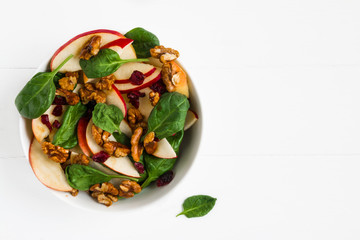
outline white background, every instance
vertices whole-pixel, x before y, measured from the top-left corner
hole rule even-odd
[[[13,1],[0,2],[0,74],[1,78],[0,97],[0,163],[0,239],[141,239],[285,239],[360,239],[360,111],[360,2],[356,0],[255,0],[243,1],[237,0],[207,1],[181,0],[43,1]],[[38,182],[24,156],[19,141],[18,114],[13,103],[17,93],[33,74],[35,69],[63,43],[79,33],[93,29],[106,28],[125,32],[137,26],[143,27],[155,33],[164,45],[178,49],[181,54],[181,61],[191,75],[202,100],[204,128],[201,149],[190,172],[172,192],[151,206],[132,213],[95,213],[75,208],[59,200]],[[175,218],[185,198],[195,194],[208,194],[218,199],[213,211],[203,218],[188,219],[182,216]]]

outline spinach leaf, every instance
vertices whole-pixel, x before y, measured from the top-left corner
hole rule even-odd
[[[59,73],[56,73],[53,79],[54,85],[55,83],[56,88],[60,88],[59,81],[61,78],[65,77],[65,74],[63,73],[57,72]]]
[[[150,53],[150,49],[160,45],[159,39],[152,33],[142,28],[138,27],[131,30],[125,34],[125,37],[129,38],[135,41],[132,44],[135,50],[138,57],[145,58],[151,57]]]
[[[167,140],[170,144],[176,153],[177,155],[179,152],[180,146],[184,136],[184,130],[182,130],[180,131],[175,134],[171,136],[167,137]]]
[[[87,110],[86,106],[81,104],[80,101],[79,103],[73,106],[69,106],[69,107],[64,114],[64,116],[63,121],[60,128],[59,129],[56,133],[53,140],[53,144],[56,145],[60,146],[64,148],[69,149],[76,146],[78,141],[76,136],[77,124],[80,118],[84,115]]]
[[[210,212],[214,206],[217,199],[207,195],[196,195],[188,198],[184,201],[183,206],[183,211],[176,216],[184,215],[189,218],[197,217],[201,217],[204,216]]]
[[[111,133],[112,133],[116,130],[120,132],[120,124],[124,117],[122,112],[119,108],[114,105],[109,105],[102,103],[97,103],[92,113],[92,119],[94,124],[98,127],[102,129]]]
[[[130,139],[130,138],[123,133],[119,132],[113,132],[113,135],[117,142],[118,142],[125,145],[130,147],[131,146]]]
[[[77,164],[73,164],[68,166],[65,170],[66,178],[69,185],[75,189],[82,190],[80,191],[85,191],[89,190],[90,187],[98,183],[108,182],[109,181],[114,178],[120,178],[129,179],[134,181],[138,181],[138,179],[129,177],[124,175],[108,175],[96,169],[89,166],[81,165]]]
[[[102,77],[107,76],[115,72],[122,64],[130,62],[139,62],[148,61],[148,59],[121,59],[119,55],[116,51],[109,49],[101,49],[98,54],[92,57],[88,60],[80,59],[80,65],[85,74],[89,78],[98,78]]]
[[[144,159],[148,176],[148,177],[142,185],[141,187],[143,188],[147,187],[150,183],[154,181],[166,172],[172,169],[176,161],[176,158],[170,159],[164,159],[155,157],[155,156],[144,153]]]
[[[185,120],[190,104],[186,96],[176,92],[166,93],[162,95],[159,101],[153,109],[148,119],[148,132],[155,132],[156,137],[160,139],[168,137],[184,128]]]
[[[47,72],[37,73],[24,87],[17,96],[15,100],[15,104],[20,114],[24,117],[30,119],[34,119],[40,117],[50,106],[54,100],[55,96],[56,87],[53,80],[56,74],[61,68],[73,55],[68,56],[55,70],[51,72]]]

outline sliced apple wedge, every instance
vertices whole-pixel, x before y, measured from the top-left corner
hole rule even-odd
[[[99,29],[99,30],[90,31],[78,35],[71,39],[59,48],[54,54],[51,60],[50,65],[51,70],[55,69],[61,62],[71,54],[75,56],[67,62],[61,70],[61,72],[77,71],[81,70],[79,63],[79,56],[82,49],[88,40],[92,37],[96,35],[101,36],[102,46],[121,38],[126,38],[120,33],[115,31]],[[130,43],[123,48],[116,46],[110,47],[117,52],[122,59],[127,59],[136,58],[136,53]]]
[[[130,159],[126,156],[127,157],[119,157],[117,158],[112,156],[106,160],[103,164],[107,167],[116,172],[127,176],[138,178],[140,177],[140,174],[138,173]],[[86,132],[86,140],[89,148],[93,154],[97,153],[104,150],[103,148],[96,143],[92,135],[92,124],[93,126],[92,120],[90,120],[87,127]],[[109,139],[113,141],[115,141],[115,140],[112,135]],[[127,128],[128,127],[124,123],[123,128]],[[120,129],[123,127],[120,124]],[[125,131],[124,132],[126,135]]]
[[[145,95],[144,97],[140,97],[139,100],[139,110],[144,117],[144,119],[146,122],[151,112],[154,107],[151,103],[149,99],[149,94],[152,90],[148,87],[145,88],[138,91],[141,93],[144,93]],[[123,98],[128,109],[133,106],[129,101],[127,94],[122,94]]]
[[[72,188],[67,182],[65,174],[60,165],[60,163],[55,162],[48,158],[48,156],[42,151],[41,144],[33,138],[29,151],[29,158],[30,164],[36,176],[39,180],[42,183],[46,186],[52,189],[59,191],[72,191]]]
[[[175,152],[169,142],[168,142],[166,138],[163,138],[163,139],[159,141],[157,147],[155,151],[152,155],[159,158],[169,159],[176,158],[177,156]]]
[[[198,114],[191,110],[188,110],[185,121],[184,130],[185,131],[191,127],[198,119]]]
[[[150,86],[160,79],[161,77],[161,69],[159,69],[157,68],[150,76],[145,78],[143,83],[140,85],[134,85],[130,83],[119,84],[115,84],[121,93],[128,93],[128,92],[140,90]]]
[[[107,90],[106,102],[109,106],[110,104],[114,105],[119,108],[122,112],[124,117],[125,117],[127,113],[127,109],[125,101],[116,86],[113,84],[112,86],[112,90],[108,91]]]
[[[90,149],[86,140],[86,133],[89,120],[86,118],[84,117],[80,119],[77,126],[77,131],[78,143],[83,153],[88,157],[92,156],[90,155],[92,154]]]
[[[142,72],[144,74],[145,74],[151,71],[154,67],[153,65],[145,63],[137,62],[131,62],[123,64],[117,71],[116,70],[113,74],[117,80],[126,80],[130,78],[132,74],[135,70]]]

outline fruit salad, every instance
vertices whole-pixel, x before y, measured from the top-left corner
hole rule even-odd
[[[29,160],[36,177],[46,186],[57,191],[69,192],[75,197],[80,190],[86,192],[91,198],[100,203],[109,206],[121,199],[140,197],[143,190],[150,185],[161,187],[170,183],[176,175],[172,168],[178,159],[181,143],[186,132],[198,119],[197,113],[191,109],[187,75],[177,61],[179,54],[177,50],[160,45],[159,39],[152,33],[142,28],[135,28],[123,35],[116,31],[102,29],[82,33],[69,40],[56,51],[51,59],[48,72],[36,73],[15,98],[15,104],[21,116],[31,121],[33,138],[29,147]]]

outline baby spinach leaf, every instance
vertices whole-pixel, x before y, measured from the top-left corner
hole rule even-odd
[[[157,104],[153,109],[148,119],[148,132],[155,132],[156,137],[160,139],[168,137],[184,128],[185,120],[190,104],[186,96],[176,92],[163,94]]]
[[[129,38],[135,41],[132,44],[135,50],[138,57],[142,58],[146,58],[151,57],[150,53],[150,49],[160,45],[159,39],[152,33],[142,28],[138,27],[131,30],[125,34],[125,37]]]
[[[131,139],[124,134],[125,133],[117,132],[113,132],[113,135],[117,142],[118,142],[125,145],[130,147],[131,145],[130,140]]]
[[[138,181],[138,179],[129,177],[124,175],[108,175],[96,169],[89,166],[81,165],[77,164],[73,164],[68,166],[65,170],[66,178],[69,185],[75,189],[82,190],[80,191],[85,191],[89,190],[90,187],[98,183],[108,182],[109,181],[114,178],[120,178],[129,179],[134,181]]]
[[[179,152],[180,146],[184,136],[184,130],[182,130],[180,131],[175,134],[171,136],[167,137],[167,140],[170,144],[176,153],[177,155]]]
[[[87,109],[85,105],[82,105],[79,101],[79,103],[73,106],[69,106],[69,107],[64,114],[63,122],[62,122],[61,126],[57,132],[56,133],[53,140],[53,144],[56,145],[60,146],[64,148],[69,149],[76,146],[78,141],[76,136],[77,124],[80,119],[85,113]]]
[[[98,78],[102,77],[107,76],[115,72],[122,64],[130,62],[139,62],[148,61],[148,59],[121,59],[118,53],[111,49],[101,49],[98,54],[92,57],[88,60],[80,59],[80,65],[85,74],[89,78]]]
[[[54,85],[55,83],[56,88],[60,88],[59,81],[61,78],[65,77],[65,74],[63,73],[57,72],[59,73],[56,73],[53,79]]]
[[[68,56],[54,71],[50,72],[45,72],[37,73],[24,87],[17,96],[15,100],[15,104],[20,114],[24,117],[30,119],[34,119],[40,117],[50,106],[55,98],[55,94],[56,88],[53,80],[56,74],[61,68],[73,55]]]
[[[217,199],[207,195],[196,195],[188,198],[184,201],[183,206],[183,211],[176,216],[184,215],[189,218],[197,217],[201,217],[204,216],[210,212],[214,206]]]
[[[116,130],[120,132],[120,124],[124,117],[122,112],[119,108],[114,105],[109,105],[102,103],[97,103],[92,113],[92,119],[95,125],[100,128],[111,133],[112,133]]]

